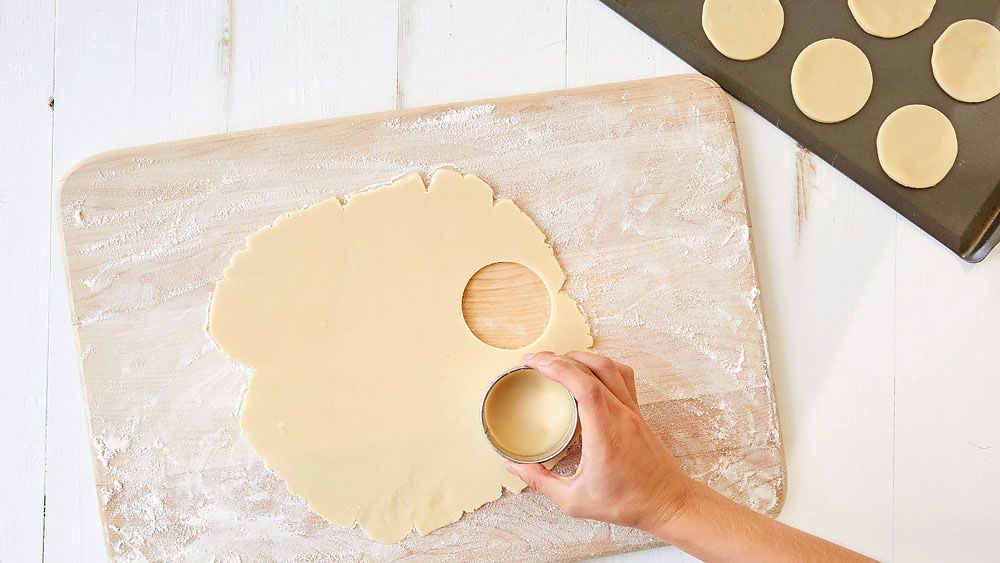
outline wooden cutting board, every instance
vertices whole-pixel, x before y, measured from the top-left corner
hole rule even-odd
[[[101,509],[110,552],[123,559],[222,559],[403,558],[445,560],[547,560],[599,555],[660,545],[659,541],[635,530],[566,517],[538,493],[507,494],[448,527],[387,546],[370,541],[360,530],[337,528],[311,513],[251,451],[236,422],[250,371],[228,360],[206,335],[207,310],[214,282],[248,235],[290,211],[335,195],[340,198],[414,170],[426,174],[443,165],[479,175],[496,188],[498,198],[512,198],[546,232],[568,277],[565,290],[582,305],[595,333],[595,349],[634,366],[645,419],[674,450],[686,471],[739,502],[774,516],[781,508],[785,483],[782,450],[768,361],[737,140],[730,106],[718,86],[701,76],[679,76],[321,121],[141,147],[99,155],[77,165],[63,182],[59,206]],[[577,451],[559,467],[571,471]]]

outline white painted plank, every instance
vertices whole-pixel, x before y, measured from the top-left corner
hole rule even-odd
[[[54,169],[57,180],[77,161],[93,153],[126,146],[225,131],[228,66],[229,9],[226,0],[200,1],[134,0],[101,6],[62,2],[58,7],[56,37],[56,105],[54,141]],[[45,557],[54,561],[105,559],[106,555],[100,523],[74,343],[70,328],[63,261],[60,250],[52,258],[50,332],[46,492],[47,502]],[[59,250],[60,236],[53,231],[53,245]]]
[[[983,557],[980,525],[997,512],[997,493],[988,478],[997,465],[996,449],[978,449],[952,436],[966,436],[974,445],[992,447],[997,422],[988,408],[995,371],[986,360],[959,356],[967,349],[988,349],[990,321],[981,317],[996,311],[996,256],[966,274],[965,267],[903,222],[893,243],[883,231],[890,211],[819,163],[817,187],[799,232],[794,174],[794,142],[737,104],[748,186],[789,463],[789,500],[782,519],[880,557],[890,557],[891,480],[886,481],[885,422],[891,419],[891,375],[898,368],[896,499],[897,558],[903,560],[959,554]],[[205,68],[224,68],[225,20],[193,13],[145,19],[147,4],[138,5],[140,31],[136,33],[135,2],[96,10],[61,3],[56,124],[57,179],[76,159],[105,148],[218,131],[226,125],[217,112],[230,95],[233,128],[382,109],[393,99],[359,94],[385,79],[380,55],[368,65],[356,63],[366,52],[346,45],[316,17],[309,41],[323,43],[325,51],[308,51],[309,43],[296,36],[319,8],[297,12],[270,41],[287,40],[275,56],[261,40],[243,65],[237,27],[233,83],[257,76],[228,94],[220,81],[204,87]],[[503,6],[482,2],[458,5],[403,0],[399,72],[403,106],[629,78],[631,72],[672,73],[674,62],[641,35],[606,31],[604,53],[593,53],[593,65],[555,52],[573,47],[558,44],[560,2]],[[48,556],[83,560],[103,549],[88,528],[96,517],[88,447],[84,441],[80,396],[66,317],[60,258],[54,260],[50,407]],[[604,29],[629,26],[596,2],[571,1],[565,17],[591,23],[581,30],[598,42]],[[26,337],[35,308],[11,316],[27,348],[21,357],[29,366],[39,362],[38,340]],[[652,65],[624,70],[613,60],[597,61],[616,52],[624,37],[624,55],[645,56]],[[3,136],[4,156],[28,150],[32,136]],[[922,454],[935,439],[944,445],[944,453],[928,462]],[[958,296],[958,305],[927,301],[925,294]],[[306,59],[325,66],[329,56],[328,75],[310,75]],[[23,40],[3,26],[7,13],[0,20],[0,42]],[[945,400],[935,419],[923,406],[940,396]],[[48,226],[48,215],[24,208],[25,215]],[[896,366],[880,347],[888,341],[896,346]],[[11,290],[38,297],[30,284],[11,285]],[[8,201],[7,177],[0,176],[0,200]],[[887,311],[899,283],[899,312]],[[958,475],[941,487],[936,471]],[[29,104],[11,119],[33,119]],[[26,165],[15,169],[21,175],[41,174]],[[131,59],[146,37],[146,55]],[[866,466],[856,461],[865,452],[874,454]],[[40,4],[30,14],[43,17],[47,6]],[[948,517],[955,524],[926,529]],[[900,259],[898,283],[891,264]],[[212,15],[228,10],[212,3]],[[11,206],[0,204],[2,220]],[[254,87],[260,93],[243,98]]]
[[[751,153],[745,156],[756,245],[762,280],[774,378],[782,421],[789,480],[787,502],[780,520],[882,560],[892,555],[892,442],[894,357],[892,343],[894,324],[894,213],[827,164],[801,150],[790,160],[776,154],[774,141],[768,143],[759,138],[761,131],[749,132],[745,113],[737,121],[744,124],[742,145]],[[776,179],[773,168],[777,162],[789,167]],[[766,155],[754,154],[764,148]]]
[[[894,354],[893,350],[895,277],[895,212],[825,162],[797,146],[796,142],[732,97],[740,141],[772,362],[772,376],[778,399],[788,474],[787,501],[778,520],[882,560],[892,558],[892,451]]]
[[[571,87],[675,74],[696,73],[688,64],[656,42],[598,0],[567,0],[567,86]]]
[[[230,131],[392,109],[396,108],[396,50],[398,3],[393,0],[381,0],[352,4],[316,0],[308,2],[272,2],[256,0],[234,4],[232,46],[233,68],[230,89]]]
[[[1000,253],[994,251],[982,264],[968,265],[906,221],[899,218],[897,236],[898,297],[895,347],[897,358],[896,394],[895,555],[899,561],[982,561],[996,559],[996,531],[1000,525],[1000,412],[997,405],[1000,394],[1000,371],[996,351],[1000,329]]]
[[[565,84],[565,55],[566,5],[564,0],[520,0],[505,2],[474,0],[455,2],[444,0],[400,0],[399,60],[398,67],[398,100],[401,107],[415,107],[451,101],[469,100],[562,88]]]
[[[5,271],[0,276],[0,369],[4,392],[0,393],[0,412],[5,420],[0,427],[0,451],[5,455],[0,467],[0,561],[36,561],[41,559],[43,524],[45,432],[45,406],[49,249],[49,226],[51,158],[51,111],[47,103],[52,91],[52,56],[54,13],[52,2],[34,1],[26,2],[0,2],[0,123],[3,129],[0,139],[0,263]]]

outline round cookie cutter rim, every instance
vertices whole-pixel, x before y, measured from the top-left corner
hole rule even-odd
[[[576,399],[568,389],[564,389],[570,399],[573,415],[573,424],[564,436],[549,450],[537,458],[513,457],[513,452],[503,450],[501,446],[495,443],[488,429],[486,418],[486,402],[490,393],[501,380],[514,373],[521,371],[537,371],[536,369],[523,365],[508,370],[502,373],[493,380],[484,393],[481,403],[480,416],[481,428],[484,438],[497,453],[507,460],[517,463],[543,463],[554,459],[565,451],[578,433],[579,427],[579,413]]]

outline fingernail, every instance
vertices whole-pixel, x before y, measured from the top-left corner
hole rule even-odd
[[[530,361],[537,355],[534,353],[530,353],[523,356],[523,361],[526,362]]]
[[[506,469],[511,473],[516,476],[520,477],[519,473],[518,473],[516,464],[513,463],[508,461],[505,464]]]

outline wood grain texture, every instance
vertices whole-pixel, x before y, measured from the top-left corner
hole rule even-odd
[[[333,553],[343,556],[533,559],[590,556],[657,545],[659,541],[633,530],[567,518],[538,494],[509,495],[424,538],[413,536],[391,547],[374,544],[357,530],[341,530],[312,515],[250,451],[235,422],[247,372],[222,357],[203,331],[211,286],[246,236],[285,212],[331,196],[341,197],[408,171],[429,172],[444,162],[483,176],[501,196],[511,198],[546,231],[568,276],[566,291],[583,305],[596,335],[596,349],[635,366],[643,412],[691,474],[754,509],[774,514],[783,502],[784,473],[735,135],[730,108],[723,94],[705,78],[677,77],[325,121],[106,153],[82,163],[64,181],[59,212],[65,240],[97,470],[97,483],[110,543],[121,554],[157,558],[236,554],[265,558],[276,550],[293,559]]]
[[[55,70],[55,117],[52,164],[56,176],[52,190],[73,164],[87,155],[117,147],[226,131],[229,8],[226,0],[125,0],[104,5],[91,2],[60,2],[56,13]],[[108,558],[103,542],[100,515],[92,509],[98,501],[93,479],[93,463],[80,384],[79,360],[67,296],[62,236],[55,220],[51,260],[47,406],[45,556],[49,561],[99,561]]]
[[[815,161],[815,185],[809,188],[808,216],[800,220],[796,170],[798,157],[796,141],[757,118],[746,106],[734,104],[744,161],[756,242],[761,279],[771,347],[772,375],[782,412],[784,445],[789,468],[789,495],[780,520],[881,559],[892,559],[893,436],[893,389],[895,356],[890,346],[895,328],[894,213],[827,164],[810,155],[802,157]],[[788,425],[788,417],[799,422]]]
[[[57,180],[77,159],[106,149],[224,130],[227,111],[239,129],[395,107],[397,70],[408,73],[398,89],[409,105],[446,102],[474,95],[464,90],[502,88],[511,93],[540,91],[563,79],[571,86],[681,72],[688,66],[595,0],[544,0],[514,4],[519,16],[496,17],[493,0],[464,0],[456,11],[448,0],[424,0],[414,14],[400,1],[398,20],[365,17],[370,3],[307,1],[278,8],[264,1],[200,2],[201,15],[156,17],[164,3],[143,2],[58,2],[58,37],[46,37],[38,18],[54,17],[51,3],[0,4],[25,17],[0,17],[0,51],[0,66],[15,69],[8,77],[51,71],[53,43],[58,64],[54,119],[39,126],[31,117],[37,93],[21,103],[7,104],[0,141],[16,150],[0,156],[6,229],[33,250],[12,252],[6,272],[11,294],[0,323],[15,339],[0,349],[13,405],[35,405],[20,416],[7,416],[3,436],[45,436],[48,473],[45,499],[10,484],[1,491],[0,520],[25,523],[24,532],[0,533],[13,552],[0,554],[4,561],[37,561],[42,538],[19,508],[45,514],[45,557],[51,561],[104,561],[78,380],[76,352],[69,325],[62,257],[55,233],[51,288],[31,273],[48,271],[48,242],[26,234],[48,226],[52,210],[35,207],[51,197],[50,170]],[[988,424],[995,409],[988,399],[1000,389],[988,338],[996,332],[991,297],[1000,283],[996,254],[972,269],[938,255],[938,243],[897,219],[889,209],[824,163],[816,160],[817,178],[800,241],[796,241],[795,142],[732,99],[739,132],[773,362],[772,372],[780,403],[789,473],[789,496],[780,519],[885,560],[899,560],[989,559],[994,553],[977,525],[1000,513],[997,479],[988,479],[1000,456]],[[32,443],[17,442],[5,468],[38,469]],[[618,561],[691,560],[672,547],[614,557]],[[47,298],[52,304],[48,348],[29,337]],[[57,139],[54,159],[31,148],[54,127]],[[931,443],[949,452],[930,463],[921,456]],[[39,428],[38,413],[46,403],[45,377],[49,377],[47,428]],[[37,82],[10,79],[0,85],[17,91]],[[568,37],[563,56],[555,56],[560,31]],[[926,531],[944,513],[954,524]],[[976,314],[955,317],[970,303],[981,303]],[[364,22],[364,26],[336,26],[335,17]],[[944,404],[930,417],[925,406],[943,398]],[[229,61],[215,46],[230,40]],[[15,178],[39,178],[14,189]],[[229,23],[212,15],[232,9]],[[145,70],[133,74],[132,53]],[[397,52],[396,34],[410,38]],[[939,488],[941,471],[955,473]],[[950,300],[958,294],[963,305],[952,310]],[[162,57],[144,55],[159,44]],[[194,2],[173,2],[175,7],[190,8]],[[47,49],[17,47],[46,43]],[[37,307],[20,300],[30,294]],[[428,40],[438,49],[415,45]]]
[[[529,345],[540,337],[549,323],[551,311],[549,294],[543,282],[529,268],[513,262],[497,262],[481,269],[469,279],[462,297],[462,313],[467,326],[479,340],[492,346],[507,349],[519,349]]]
[[[689,65],[672,54],[599,1],[595,0],[568,0],[566,4],[565,77],[566,87],[576,87],[616,81],[696,72]],[[631,561],[658,562],[671,560],[696,561],[698,560],[671,546],[641,552],[608,557],[607,559],[620,562]],[[759,244],[755,242],[758,257],[761,251]]]

